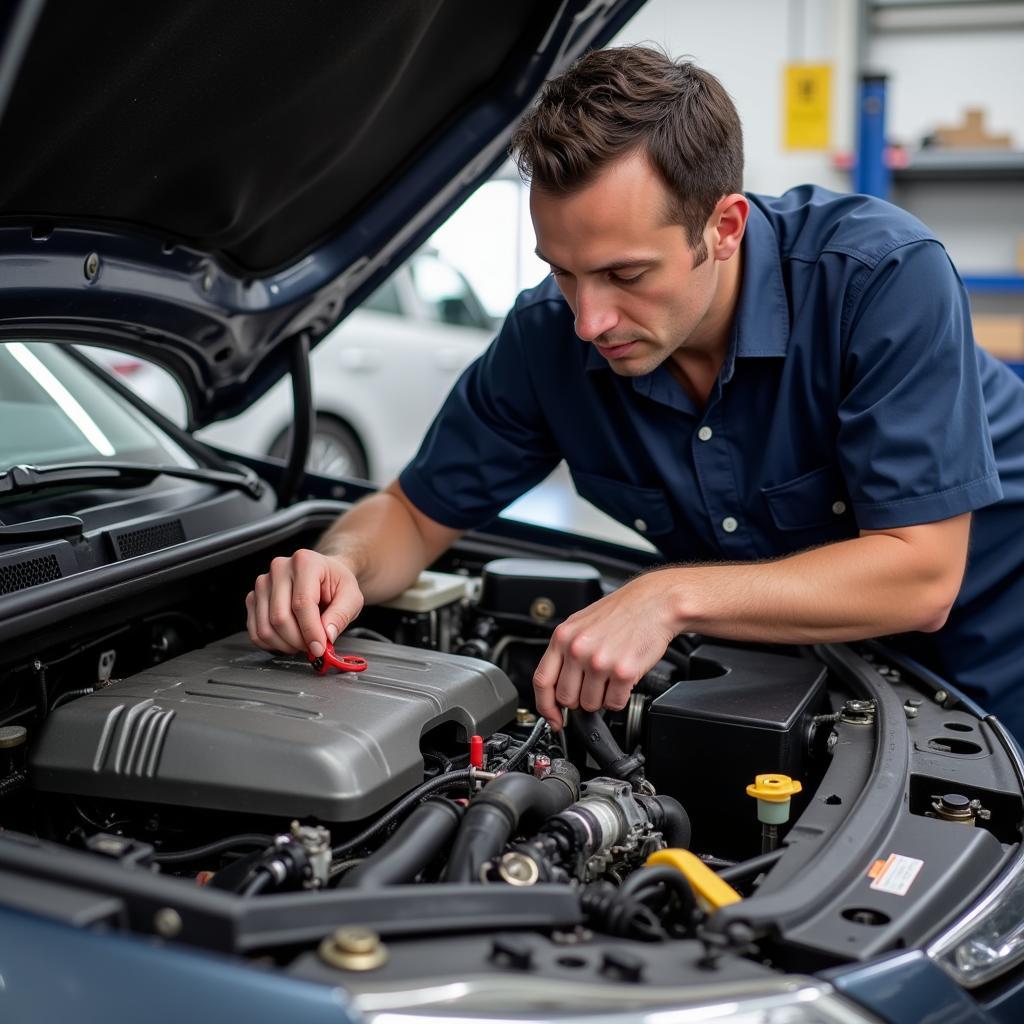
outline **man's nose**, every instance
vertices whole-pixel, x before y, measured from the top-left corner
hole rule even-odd
[[[580,287],[577,291],[576,300],[575,332],[584,341],[594,341],[615,327],[618,321],[618,315],[613,303],[597,289],[587,289]]]

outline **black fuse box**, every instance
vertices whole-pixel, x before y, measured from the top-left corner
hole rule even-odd
[[[807,798],[808,745],[813,716],[830,710],[825,686],[826,668],[819,663],[796,657],[704,644],[691,655],[690,679],[680,681],[650,705],[646,723],[646,773],[659,792],[676,797],[686,809],[693,825],[692,850],[734,859],[760,854],[761,829],[754,799],[745,793],[757,774],[783,773],[805,784],[805,791],[793,798],[790,822],[796,819]]]

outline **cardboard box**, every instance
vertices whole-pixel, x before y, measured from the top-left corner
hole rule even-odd
[[[970,108],[965,110],[962,124],[954,126],[938,126],[933,133],[933,145],[951,148],[1010,148],[1011,140],[1008,134],[990,135],[985,126],[985,111],[981,108]]]
[[[1012,362],[1024,362],[1024,315],[1010,314],[973,314],[973,324],[975,339],[980,345],[997,357]]]

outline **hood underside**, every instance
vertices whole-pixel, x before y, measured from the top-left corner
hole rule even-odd
[[[639,5],[638,0],[478,2],[474,0],[391,0],[387,2],[233,2],[201,0],[185,5],[23,3],[5,38],[1,79],[12,80],[0,130],[0,334],[88,339],[134,350],[167,365],[183,381],[197,425],[251,403],[287,368],[283,341],[305,330],[314,344],[500,162],[511,127],[544,79],[584,50],[604,42]]]

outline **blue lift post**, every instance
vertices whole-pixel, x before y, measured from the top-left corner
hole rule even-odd
[[[858,131],[854,177],[854,191],[889,200],[891,188],[891,173],[885,157],[886,76],[878,73],[862,73],[860,81],[858,100]],[[1018,292],[1024,290],[1024,277],[1012,275],[967,275],[962,279],[971,293],[992,292]],[[1024,362],[1007,360],[1008,366],[1024,379]]]
[[[858,132],[854,184],[856,192],[888,200],[890,192],[890,173],[885,158],[885,120],[886,76],[874,73],[861,74],[859,93]]]

